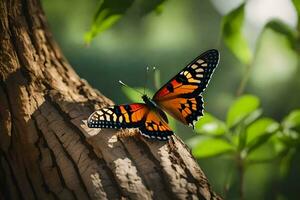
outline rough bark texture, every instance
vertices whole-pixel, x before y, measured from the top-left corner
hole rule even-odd
[[[53,39],[47,27],[46,20],[39,1],[35,0],[0,0],[1,51],[0,62],[0,199],[147,199],[220,199],[211,189],[206,178],[187,148],[178,138],[174,137],[174,149],[170,148],[168,143],[147,140],[140,137],[134,137],[118,139],[115,130],[109,130],[89,129],[83,122],[93,110],[113,103],[99,92],[93,89],[73,71]]]

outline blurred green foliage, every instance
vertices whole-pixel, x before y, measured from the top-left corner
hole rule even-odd
[[[165,82],[183,68],[185,64],[205,50],[213,48],[219,49],[221,53],[220,63],[204,95],[206,114],[197,122],[194,132],[169,117],[171,125],[175,132],[188,143],[215,190],[227,199],[295,199],[299,198],[300,160],[300,92],[300,68],[299,64],[300,46],[300,29],[299,0],[276,0],[273,5],[285,3],[274,18],[268,18],[264,23],[260,23],[262,13],[275,12],[273,7],[259,7],[265,0],[238,1],[234,0],[186,1],[163,0],[149,1],[144,0],[138,1],[130,0],[122,1],[90,0],[84,1],[74,0],[70,10],[70,2],[42,0],[45,10],[55,37],[72,65],[79,74],[106,95],[118,103],[124,103],[128,100],[135,102],[141,102],[140,94],[129,88],[119,86],[116,81],[120,79],[142,92],[145,84],[144,74],[146,66],[156,66],[160,70],[155,70],[146,93],[150,96]],[[287,18],[292,19],[295,13],[296,22],[287,21]],[[258,5],[255,9],[251,8],[250,3]],[[90,43],[89,48],[83,48],[85,43]]]
[[[92,40],[92,39],[115,24],[126,12],[132,5],[134,2],[138,2],[139,6],[143,8],[142,15],[144,15],[153,10],[156,10],[159,14],[162,10],[162,3],[166,0],[158,0],[150,1],[144,0],[140,1],[128,0],[121,0],[123,1],[115,0],[100,0],[100,4],[98,8],[94,17],[90,31],[86,33],[85,37],[85,41],[88,45]]]
[[[244,21],[244,10],[245,4],[242,4],[227,15],[223,17],[222,24],[222,33],[224,41],[227,46],[236,56],[239,60],[245,64],[250,64],[250,63],[252,56],[251,51],[249,47],[246,39],[243,33],[242,29]]]

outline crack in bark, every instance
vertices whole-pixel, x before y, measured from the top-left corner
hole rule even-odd
[[[2,177],[0,181],[0,190],[2,190],[2,194],[7,198],[5,199],[11,199],[12,195],[11,197],[12,194],[9,193],[9,185],[7,185],[7,182],[5,176],[5,175],[9,176],[7,175],[11,174],[13,184],[15,186],[14,188],[17,192],[16,194],[20,200],[22,198],[20,188],[19,190],[17,182],[16,180],[14,175],[13,177],[13,173],[12,170],[9,165],[7,159],[5,158],[5,154],[0,148],[0,168],[3,173],[1,173],[3,176],[4,177],[0,176],[1,177]],[[8,171],[6,171],[3,166],[3,160],[5,160],[5,161],[9,167],[8,169],[10,174],[4,173]],[[1,159],[2,158],[4,159]]]
[[[56,159],[55,155],[53,151],[49,146],[45,138],[44,137],[43,133],[40,129],[37,123],[37,121],[35,117],[34,116],[34,121],[35,127],[39,136],[39,139],[41,139],[41,142],[46,146],[43,148],[47,148],[49,151],[51,157],[51,161],[52,161],[54,166],[57,170],[58,175],[60,179],[59,180],[63,187],[67,189],[74,198],[76,198],[75,192],[68,188],[67,184],[66,184],[63,176],[59,166],[56,160]],[[42,179],[45,184],[46,190],[50,191],[54,196],[57,199],[59,199],[58,195],[53,191],[51,191],[51,190],[47,184],[45,180],[44,174],[42,173],[41,166],[38,164],[40,171],[41,171]],[[41,150],[39,146],[39,150],[41,153]]]
[[[18,194],[16,195],[18,195],[20,199],[24,199],[24,198],[23,194],[24,195],[21,191],[20,187],[16,178],[16,176],[13,169],[12,168],[10,163],[8,159],[7,158],[6,154],[3,154],[3,157],[9,168],[9,170],[11,174],[12,180],[14,184],[15,185],[18,192]]]
[[[159,167],[158,172],[162,178],[163,183],[165,190],[170,198],[171,199],[178,199],[174,194],[172,191],[173,190],[169,187],[167,186],[170,186],[168,178],[166,177],[164,173],[162,173],[163,169],[159,161],[155,158],[150,149],[146,143],[144,139],[140,139],[139,137],[139,139],[136,143],[140,148],[144,150],[144,152],[146,152],[147,157],[155,163],[155,166]]]
[[[135,166],[137,170],[137,174],[141,179],[141,181],[147,190],[150,190],[150,188],[146,181],[145,182],[145,178],[141,172],[141,171],[138,166],[138,165],[133,157],[129,152],[126,146],[120,138],[119,140],[121,145],[123,146],[125,154],[126,154],[128,158],[132,161],[133,165],[134,166]]]

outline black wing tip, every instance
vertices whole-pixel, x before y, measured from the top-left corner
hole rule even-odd
[[[204,53],[209,53],[220,54],[219,50],[215,49],[211,49],[209,50],[208,50]]]

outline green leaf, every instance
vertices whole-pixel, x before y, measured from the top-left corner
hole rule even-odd
[[[122,90],[128,99],[133,102],[142,102],[142,98],[141,97],[142,95],[137,92],[138,91],[143,92],[144,89],[142,88],[133,88],[135,89],[128,87],[122,87]],[[145,89],[145,90],[146,95],[151,97],[153,96],[153,92],[150,90],[149,89]],[[136,89],[137,91],[135,91]]]
[[[108,29],[120,19],[131,5],[133,4],[134,0],[120,0],[122,1],[116,0],[102,0],[98,9],[94,17],[90,30],[86,33],[85,37],[85,41],[88,45],[94,37],[98,34]]]
[[[265,25],[264,30],[269,29],[270,29],[277,33],[278,34],[280,34],[287,38],[289,40],[290,46],[294,48],[295,47],[295,43],[297,35],[297,32],[290,27],[290,26],[283,22],[279,20],[275,19],[270,21]]]
[[[286,129],[292,129],[300,133],[300,110],[295,110],[293,111],[286,117],[284,119],[282,123],[282,124],[285,130]]]
[[[144,15],[150,12],[154,11],[158,14],[161,14],[163,10],[163,3],[167,1],[165,0],[150,0],[152,1],[146,0],[140,0],[142,1],[138,1],[139,5],[138,4],[140,12]]]
[[[278,156],[274,149],[272,144],[269,142],[268,141],[265,145],[261,145],[260,147],[253,149],[253,150],[250,155],[249,153],[246,158],[247,162],[247,164],[254,164],[265,163],[269,163],[273,161],[278,157]]]
[[[246,126],[248,126],[255,122],[262,114],[262,109],[258,109],[249,114],[249,116],[247,116],[244,120],[245,127]]]
[[[108,29],[121,19],[130,7],[136,2],[137,7],[138,9],[138,13],[142,16],[147,14],[150,12],[154,11],[158,14],[162,12],[163,8],[163,3],[167,0],[155,0],[151,1],[145,0],[138,1],[130,0],[101,0],[99,6],[95,15],[90,29],[85,35],[84,39],[86,44],[88,44],[98,35]]]
[[[192,150],[194,156],[198,158],[200,158],[216,156],[234,151],[234,146],[233,146],[225,140],[217,138],[206,138],[202,137],[195,146]]]
[[[232,127],[239,123],[240,122],[256,110],[259,106],[260,102],[258,98],[254,96],[250,95],[245,95],[238,98],[230,107],[227,116],[227,123],[228,127]]]
[[[227,15],[223,17],[222,24],[222,33],[224,41],[227,46],[240,61],[245,64],[249,64],[251,62],[252,58],[252,54],[244,35],[243,34],[242,30],[244,19],[244,8],[245,4],[242,4],[242,5],[232,11]]]
[[[299,44],[296,40],[296,32],[288,26],[282,22],[278,20],[272,20],[265,26],[259,37],[257,41],[256,47],[255,60],[253,63],[252,72],[252,80],[256,87],[262,87],[266,88],[265,93],[264,91],[265,96],[272,96],[273,92],[271,88],[273,88],[275,84],[280,88],[285,83],[292,78],[297,71],[297,69],[299,62],[299,56],[295,47]],[[266,75],[272,71],[272,76],[268,76]]]
[[[205,113],[203,117],[195,124],[195,131],[200,134],[211,135],[222,135],[226,133],[226,127],[225,123],[224,123],[211,115],[207,113]]]
[[[279,130],[279,125],[277,122],[270,118],[263,118],[256,121],[251,125],[247,128],[247,134],[246,145],[248,149],[248,152],[250,152],[261,145],[262,145],[267,142],[269,138]]]
[[[156,69],[155,68],[154,75],[154,83],[155,89],[160,90],[158,89],[162,86],[161,85],[160,70]]]
[[[298,147],[300,144],[300,136],[299,132],[297,132],[291,129],[284,129],[278,137],[279,137],[280,141],[281,141],[286,145],[290,147]]]
[[[299,18],[300,12],[300,1],[298,0],[292,0],[293,3],[295,7],[298,14],[298,18]],[[298,23],[300,23],[299,21]]]

